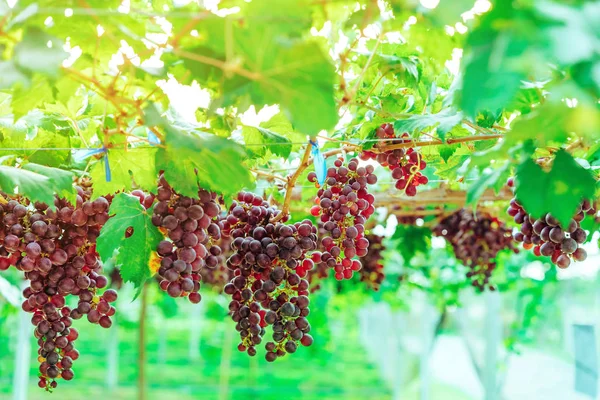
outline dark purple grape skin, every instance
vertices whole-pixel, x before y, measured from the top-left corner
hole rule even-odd
[[[551,229],[549,237],[552,242],[556,243],[560,243],[564,240],[565,236],[564,231],[559,227],[555,227]]]

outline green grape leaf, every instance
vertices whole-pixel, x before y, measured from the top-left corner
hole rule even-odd
[[[447,163],[449,158],[455,153],[460,146],[457,142],[456,144],[454,144],[439,146],[438,149],[440,157],[444,160],[445,163]]]
[[[242,134],[247,145],[248,150],[260,157],[266,156],[268,150],[275,154],[287,159],[289,157],[292,147],[291,141],[287,138],[275,132],[260,127],[242,126]]]
[[[263,24],[255,24],[243,29],[227,18],[216,18],[202,22],[206,38],[205,46],[195,47],[185,53],[185,64],[195,78],[204,83],[219,78],[223,83],[221,100],[225,106],[235,104],[242,99],[248,99],[257,107],[269,104],[280,104],[296,130],[308,134],[315,134],[324,129],[333,128],[338,120],[337,108],[334,96],[335,71],[329,56],[324,53],[320,45],[315,42],[300,42],[292,43],[272,39],[278,33]],[[206,62],[197,61],[205,58],[216,59],[220,62],[231,59],[238,60],[239,67],[224,75],[218,67],[207,66]],[[243,110],[248,107],[249,103],[243,103]]]
[[[249,25],[256,24],[258,29],[268,30],[272,32],[276,35],[297,37],[301,35],[309,30],[312,25],[312,15],[308,10],[314,3],[310,0],[296,0],[292,2],[285,0],[260,0],[262,1],[248,3],[246,13]]]
[[[5,135],[0,134],[0,156],[7,155],[15,155],[25,158],[30,162],[45,165],[51,167],[58,167],[62,164],[66,163],[70,156],[70,150],[61,150],[51,151],[37,150],[40,148],[68,148],[70,144],[67,136],[48,131],[35,125],[45,126],[43,119],[33,118],[35,113],[31,112],[25,117],[20,119],[14,126],[19,126],[19,129],[13,132],[9,132]],[[32,136],[33,138],[27,139]]]
[[[145,147],[127,149],[125,152],[121,149],[110,150],[108,155],[111,174],[111,181],[107,183],[105,174],[104,157],[96,162],[90,169],[90,173],[94,186],[93,198],[120,191],[130,191],[134,185],[146,191],[155,191],[158,174],[155,164],[156,149]]]
[[[555,1],[541,4],[537,4],[537,9],[543,18],[554,20],[545,26],[544,33],[550,43],[549,50],[550,54],[562,64],[575,64],[598,56],[598,39],[600,35],[598,24],[600,17],[600,5],[596,2],[588,2],[581,7],[557,4]]]
[[[409,264],[413,257],[419,252],[423,254],[428,254],[428,250],[430,245],[431,235],[431,230],[427,228],[414,226],[415,225],[408,225],[398,224],[391,240],[396,241],[396,250],[400,252],[404,260],[405,264]]]
[[[444,141],[446,134],[461,122],[462,118],[462,114],[452,109],[448,108],[436,114],[415,115],[406,119],[396,120],[394,123],[394,129],[398,132],[407,132],[411,133],[416,132],[421,132],[431,127],[435,127],[438,135]]]
[[[62,169],[50,167],[30,162],[24,165],[23,164],[23,169],[34,172],[47,177],[49,180],[49,189],[58,196],[66,199],[75,205],[77,193],[73,185],[73,181],[74,175],[71,171],[67,171]],[[54,208],[54,202],[46,204]]]
[[[166,147],[158,150],[156,154],[156,162],[157,170],[163,170],[167,180],[175,190],[184,195],[196,198],[198,191],[198,183],[205,189],[228,195],[233,194],[245,187],[250,187],[252,183],[252,177],[248,170],[242,165],[246,155],[244,149],[239,145],[229,140],[205,133],[185,134],[171,128],[167,130],[165,141]]]
[[[547,147],[550,143],[557,144],[561,144],[566,142],[569,136],[567,128],[567,124],[571,121],[572,110],[563,105],[552,103],[546,103],[532,112],[523,116],[515,121],[511,129],[505,136],[504,146],[510,147],[520,142],[524,142],[532,139],[537,147]]]
[[[39,173],[34,172],[18,168],[7,166],[0,166],[0,189],[7,193],[14,193],[18,187],[18,193],[28,198],[33,202],[38,201],[45,203],[52,207],[54,206],[54,191],[49,178]]]
[[[494,112],[506,106],[514,97],[521,86],[521,82],[525,77],[516,59],[525,53],[536,32],[531,32],[535,27],[527,24],[525,18],[517,19],[517,12],[509,0],[501,0],[491,11],[482,17],[480,25],[474,29],[468,37],[465,49],[465,63],[462,92],[460,96],[460,105],[467,115],[475,118],[481,110],[489,110]]]
[[[63,49],[63,43],[57,39],[36,28],[29,28],[25,33],[22,41],[15,46],[14,53],[14,59],[17,65],[23,70],[45,74],[52,77],[58,76],[59,69],[63,61],[68,57],[68,53]]]
[[[98,237],[96,248],[103,262],[107,261],[116,255],[115,266],[120,267],[120,272],[124,281],[133,282],[136,288],[141,288],[146,280],[150,278],[155,272],[153,267],[155,252],[157,245],[164,237],[158,229],[151,221],[152,209],[146,210],[140,203],[137,197],[124,193],[119,193],[114,197],[109,210],[110,218],[102,228]]]
[[[569,153],[564,150],[559,150],[556,154],[551,170],[547,173],[532,160],[528,158],[517,168],[516,193],[517,198],[525,210],[535,218],[539,218],[544,214],[549,213],[559,220],[562,226],[567,226],[570,220],[575,214],[577,207],[583,199],[592,199],[595,191],[596,182],[590,171],[585,169],[578,164]]]
[[[474,4],[474,0],[441,0],[435,8],[426,13],[426,16],[430,18],[433,24],[443,27],[447,25],[453,26],[456,22],[462,22],[461,14],[473,8]]]
[[[37,74],[33,79],[30,86],[26,87],[21,84],[18,84],[13,91],[11,103],[14,119],[17,120],[35,108],[40,106],[47,102],[53,102],[53,96],[52,89],[47,80],[47,79]],[[36,95],[32,95],[33,92]]]
[[[484,169],[478,179],[469,186],[466,197],[466,204],[475,206],[481,196],[488,188],[493,187],[498,191],[498,187],[496,186],[499,182],[503,185],[506,181],[501,179],[506,177],[509,173],[510,163],[506,160],[501,166],[493,169],[489,168]]]

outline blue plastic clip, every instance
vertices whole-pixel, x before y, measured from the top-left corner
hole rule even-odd
[[[148,142],[152,145],[157,145],[161,144],[161,142],[159,138],[150,130],[148,128],[147,132]]]
[[[319,185],[323,186],[326,178],[327,171],[327,167],[325,159],[319,148],[318,143],[311,140],[308,140],[312,146],[311,153],[313,157],[313,162]]]
[[[103,159],[104,157],[105,171],[105,176],[106,182],[111,182],[112,176],[108,156],[108,149],[104,147],[100,148],[78,150],[74,152],[73,157],[76,162],[80,162],[94,155],[99,154],[104,154]]]

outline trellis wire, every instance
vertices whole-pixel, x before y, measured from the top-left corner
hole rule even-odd
[[[437,180],[429,180],[428,183],[447,183],[454,182],[456,181],[449,180],[439,179]],[[294,185],[294,188],[315,188],[315,187],[314,183],[313,185]],[[397,181],[381,182],[379,181],[376,183],[381,184],[395,184],[396,182]],[[478,179],[476,178],[470,178],[466,179],[461,180],[463,181],[474,181]],[[265,188],[269,188],[273,185],[265,185],[264,189]],[[262,179],[265,180],[269,180],[267,179]]]
[[[93,149],[94,147],[85,148],[77,147],[48,147],[44,148],[40,147],[36,148],[26,148],[12,147],[10,148],[0,148],[0,151],[71,151]],[[242,146],[253,147],[277,147],[291,145],[304,145],[308,142],[292,142],[284,144],[278,143],[240,143],[231,141]],[[366,139],[359,143],[353,143],[330,138],[331,140],[342,144],[360,146],[364,143],[371,142],[389,142],[391,139]],[[112,147],[108,150],[130,150],[141,149],[156,148],[159,146],[153,145],[140,145],[142,146],[128,147]],[[447,145],[444,143],[438,143],[432,140],[432,145]],[[397,144],[404,143],[410,143],[410,141],[404,141]],[[419,145],[414,147],[420,147]]]

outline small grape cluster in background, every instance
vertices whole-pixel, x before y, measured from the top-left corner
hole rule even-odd
[[[495,288],[490,282],[491,275],[496,267],[496,257],[499,252],[507,249],[518,252],[513,246],[512,231],[501,221],[496,218],[481,212],[474,213],[466,209],[461,209],[440,221],[433,229],[434,235],[444,237],[451,245],[457,259],[470,269],[466,276],[472,281],[472,285],[482,291],[487,287],[493,291]]]
[[[417,192],[417,187],[428,183],[428,178],[420,172],[425,169],[427,164],[423,159],[422,155],[412,147],[409,147],[384,151],[386,152],[363,151],[359,157],[363,160],[374,159],[381,165],[390,169],[392,173],[392,178],[396,181],[395,188],[403,191],[408,196],[415,196]],[[397,137],[392,124],[387,123],[382,125],[375,131],[378,139],[387,139],[377,143],[374,147],[381,147],[397,144],[411,143],[408,133],[404,133],[401,137]]]

